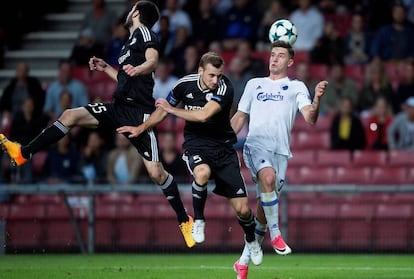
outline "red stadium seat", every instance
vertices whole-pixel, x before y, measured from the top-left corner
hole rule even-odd
[[[304,132],[298,132],[297,134],[296,132],[295,147],[297,149],[329,149],[330,147],[330,136],[329,132],[312,133]]]
[[[329,76],[328,71],[328,66],[325,64],[311,64],[309,67],[309,73],[311,78],[315,80],[324,80]]]
[[[301,184],[302,181],[299,178],[299,171],[300,167],[290,166],[288,166],[286,173],[286,181],[288,185],[296,185]]]
[[[376,249],[383,250],[407,250],[412,236],[410,233],[410,219],[412,215],[412,211],[411,204],[378,204],[376,208],[373,227],[374,237],[374,245]]]
[[[339,249],[358,250],[369,251],[372,247],[372,221],[374,214],[374,204],[360,204],[346,203],[339,206],[338,219],[338,235],[337,244]]]
[[[295,55],[294,60],[295,58],[295,63],[304,62],[310,62],[309,52],[305,51],[295,51]]]
[[[335,204],[309,203],[302,206],[302,218],[298,224],[300,232],[297,238],[297,245],[298,249],[316,249],[320,250],[331,249],[334,245],[335,241],[336,229],[337,207]]]
[[[315,160],[315,151],[308,149],[310,150],[297,150],[293,152],[293,156],[292,157],[288,162],[289,167],[296,167],[309,166],[314,164]]]
[[[299,170],[299,175],[301,183],[302,184],[331,184],[335,183],[335,171],[334,167],[301,167]]]
[[[315,125],[314,126],[314,130],[317,132],[329,132],[332,122],[332,115],[320,115]]]
[[[255,185],[255,184],[252,179],[252,176],[248,168],[244,166],[243,165],[240,169],[242,177],[243,177],[246,184],[247,185]]]
[[[316,154],[316,165],[321,166],[331,166],[336,167],[349,166],[351,163],[351,154],[349,151],[345,150],[318,150]]]
[[[48,151],[39,151],[32,156],[32,167],[33,175],[36,176],[41,176],[43,171],[44,163],[48,153]]]
[[[340,167],[336,169],[336,183],[341,184],[358,184],[362,185],[371,184],[371,169],[368,167]]]
[[[407,181],[407,169],[403,167],[373,167],[372,170],[372,178],[371,180],[372,184],[383,184],[381,185],[388,184],[392,185],[399,184],[405,184]]]
[[[295,120],[292,130],[292,132],[306,132],[310,133],[314,132],[314,126],[313,126],[306,122],[303,116],[302,115],[298,115]]]
[[[399,166],[410,167],[414,167],[414,151],[404,150],[391,150],[389,153],[389,162],[390,166]]]
[[[352,161],[353,165],[358,166],[384,166],[387,164],[388,160],[388,154],[386,151],[374,150],[356,150],[353,152]]]

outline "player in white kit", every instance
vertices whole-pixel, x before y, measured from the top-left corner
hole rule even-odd
[[[257,195],[259,200],[257,209],[256,232],[256,238],[262,241],[268,227],[272,246],[279,255],[287,255],[292,251],[282,238],[278,222],[279,216],[278,212],[279,196],[285,183],[285,176],[289,158],[291,158],[290,143],[291,131],[299,109],[308,124],[315,125],[319,112],[319,102],[327,85],[327,81],[320,81],[315,88],[315,95],[312,101],[308,90],[304,83],[298,80],[291,80],[288,76],[288,68],[293,65],[294,52],[291,45],[283,41],[277,41],[272,44],[269,62],[269,77],[254,78],[248,81],[238,106],[238,110],[232,118],[231,123],[236,135],[248,120],[249,130],[243,150],[243,158],[252,175],[253,179],[257,184]],[[239,260],[233,266],[240,279],[247,278],[248,266],[250,258],[247,248],[245,248]]]

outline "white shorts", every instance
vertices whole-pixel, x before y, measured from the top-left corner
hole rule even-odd
[[[288,164],[288,156],[275,153],[260,148],[252,147],[254,146],[245,145],[243,149],[243,158],[246,165],[250,171],[252,176],[252,180],[256,183],[257,187],[257,194],[259,197],[261,190],[257,182],[257,174],[262,168],[270,167],[274,169],[276,174],[276,183],[275,188],[278,195],[282,190],[285,184],[286,176],[286,172]]]

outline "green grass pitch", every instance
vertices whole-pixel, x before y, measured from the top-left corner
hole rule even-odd
[[[125,279],[131,278],[148,279],[168,278],[193,279],[210,279],[237,278],[231,266],[237,258],[238,254],[190,254],[98,254],[92,255],[64,254],[4,255],[0,256],[0,278],[9,279],[26,278],[35,279],[80,278],[84,279],[95,278],[104,279],[108,278]],[[294,254],[287,256],[265,253],[264,262],[259,266],[250,265],[249,272],[249,279],[297,279],[328,278],[343,279],[373,279],[414,278],[414,255],[374,254]]]

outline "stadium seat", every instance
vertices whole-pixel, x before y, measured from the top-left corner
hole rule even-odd
[[[300,167],[292,166],[288,166],[286,173],[286,181],[287,185],[296,185],[301,184],[302,181],[299,178],[299,171]]]
[[[301,183],[302,184],[331,184],[335,183],[335,168],[333,167],[301,167],[299,170],[299,175]]]
[[[374,150],[355,150],[353,153],[352,160],[352,164],[357,167],[362,166],[371,166],[369,167],[378,166],[384,166],[387,164],[388,160],[388,154],[386,151]]]
[[[132,194],[128,193],[107,193],[109,194],[104,194],[100,196],[97,196],[96,201],[97,204],[108,204],[106,205],[113,204],[130,204],[134,202],[135,198],[136,197]]]
[[[310,58],[309,53],[308,51],[295,51],[295,63],[304,62],[310,62]]]
[[[236,214],[229,204],[226,200],[222,198],[216,201],[212,201],[211,196],[207,202],[205,210],[206,226],[206,239],[205,243],[215,248],[219,248],[225,245],[227,245],[227,241],[229,241],[229,235],[234,230],[239,230],[238,224],[232,227],[233,221],[236,221]],[[236,241],[239,242],[238,238]]]
[[[249,170],[246,166],[242,166],[240,169],[242,176],[243,177],[246,184],[247,185],[255,185],[255,184],[252,179],[252,176]]]
[[[44,230],[43,223],[45,215],[45,207],[40,204],[32,205],[34,204],[12,204],[9,208],[9,217],[6,221],[7,225],[6,231],[8,236],[6,242],[7,246],[14,249],[23,248],[31,248],[40,247],[43,245],[44,237]]]
[[[154,244],[159,247],[183,247],[184,243],[183,237],[179,229],[177,219],[174,211],[169,204],[163,204],[159,203],[154,209],[151,216],[155,220],[152,224],[153,229],[152,234],[154,240]],[[165,229],[168,228],[168,230]]]
[[[309,74],[312,79],[317,80],[325,80],[327,76],[329,76],[328,70],[328,66],[325,64],[311,64],[309,67]]]
[[[372,174],[371,183],[374,184],[380,184],[384,185],[385,184],[393,185],[397,184],[405,184],[407,181],[407,169],[404,167],[373,167],[372,170]]]
[[[308,203],[303,205],[302,210],[302,218],[298,224],[300,231],[297,238],[297,248],[299,249],[324,250],[330,250],[334,247],[335,243],[336,230],[337,206],[334,204]]]
[[[7,204],[0,203],[0,220],[4,220],[8,218],[9,209],[9,205]]]
[[[345,150],[318,150],[316,153],[316,165],[319,166],[323,166],[342,167],[349,166],[351,163],[351,154],[349,151]]]
[[[32,156],[32,167],[33,175],[39,177],[42,175],[44,163],[48,153],[48,151],[39,151]]]
[[[408,250],[411,239],[410,219],[412,215],[412,211],[411,204],[393,204],[383,203],[377,205],[375,212],[373,228],[374,236],[374,247],[379,250],[395,251]]]
[[[408,167],[407,170],[407,178],[406,183],[410,184],[414,184],[414,167]]]
[[[332,122],[332,115],[320,115],[314,127],[315,132],[329,132]]]
[[[289,159],[288,164],[288,169],[291,167],[298,167],[314,165],[315,159],[315,151],[310,149],[306,149],[302,150],[296,150],[291,154],[293,155],[291,159]]]
[[[300,132],[296,133],[295,146],[296,149],[316,149],[314,150],[323,149],[329,149],[330,147],[330,136],[329,132],[312,133],[304,132]]]
[[[38,204],[36,203],[48,205],[53,204],[63,204],[64,202],[63,197],[57,194],[37,194],[29,197],[29,202],[33,204]]]
[[[336,175],[335,179],[337,184],[356,184],[363,185],[370,184],[371,182],[371,169],[368,167],[356,167],[352,166],[350,167],[338,167],[336,170]]]
[[[346,203],[339,206],[338,219],[338,237],[337,241],[338,249],[344,250],[348,250],[371,251],[372,247],[372,221],[374,214],[374,204],[360,204]]]
[[[360,65],[347,64],[349,65],[345,65],[344,69],[345,75],[346,76],[354,80],[356,83],[359,89],[362,87],[364,80],[364,70],[365,72],[364,66]]]
[[[302,115],[298,115],[295,120],[292,130],[292,132],[306,132],[310,133],[314,132],[314,126],[313,126],[306,122],[303,116]]]
[[[393,150],[389,151],[389,166],[393,166],[414,167],[414,151],[404,150]]]

